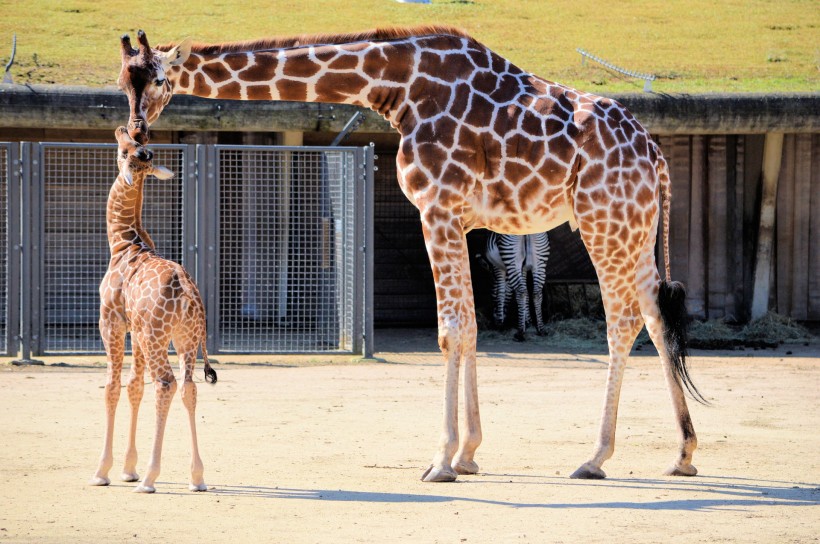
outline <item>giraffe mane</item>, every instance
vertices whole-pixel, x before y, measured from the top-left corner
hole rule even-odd
[[[465,31],[454,27],[442,25],[425,25],[409,27],[388,27],[353,33],[303,35],[287,37],[275,37],[252,41],[227,42],[214,44],[200,43],[193,43],[191,49],[192,53],[209,54],[218,54],[240,52],[256,51],[322,44],[331,45],[371,40],[378,41],[387,41],[412,37],[435,35],[448,35],[466,38],[472,38]],[[168,51],[177,44],[172,42],[155,48],[161,51]]]

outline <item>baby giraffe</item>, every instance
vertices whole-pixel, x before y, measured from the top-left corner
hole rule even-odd
[[[110,484],[108,474],[113,464],[112,446],[115,411],[119,399],[126,333],[131,332],[134,360],[127,386],[131,409],[130,429],[122,479],[131,483],[139,479],[136,469],[137,457],[135,438],[138,412],[144,389],[144,371],[147,363],[156,391],[156,425],[153,448],[146,473],[136,492],[153,493],[159,472],[163,437],[170,403],[178,387],[168,357],[169,344],[172,340],[177,351],[183,376],[182,401],[188,412],[192,440],[191,491],[204,491],[203,466],[198,450],[195,420],[197,390],[193,377],[197,351],[202,348],[206,381],[217,382],[216,372],[209,366],[206,349],[206,323],[204,306],[195,283],[182,266],[159,256],[151,239],[142,224],[143,185],[149,174],[164,180],[174,176],[167,168],[153,166],[151,152],[130,138],[124,126],[114,131],[118,142],[118,175],[110,191],[107,206],[107,232],[111,256],[108,269],[100,286],[100,332],[106,349],[108,370],[105,392],[107,424],[103,451],[97,471],[90,484],[104,486]]]

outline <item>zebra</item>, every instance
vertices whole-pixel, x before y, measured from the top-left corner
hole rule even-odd
[[[494,311],[494,324],[501,329],[505,320],[507,307],[514,291],[518,306],[518,330],[513,337],[518,341],[524,341],[526,327],[530,321],[529,302],[527,284],[527,273],[531,271],[533,278],[533,288],[532,299],[535,312],[535,327],[538,335],[545,335],[542,313],[543,289],[546,278],[546,265],[550,250],[547,232],[525,235],[507,235],[490,232],[486,243],[485,258],[490,267],[495,279],[493,289]]]

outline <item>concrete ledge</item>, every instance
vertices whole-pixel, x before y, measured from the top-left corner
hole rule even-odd
[[[820,132],[820,93],[671,95],[637,94],[608,95],[624,104],[654,134],[747,134],[772,132],[801,133]],[[271,132],[296,131],[304,132],[319,131],[339,132],[358,108],[346,105],[288,102],[215,100],[182,95],[174,97],[155,126],[156,130]],[[0,84],[0,128],[110,129],[126,122],[128,107],[124,94],[117,89],[36,85],[31,86]],[[382,117],[370,110],[365,110],[365,120],[360,132],[390,132],[394,131]]]

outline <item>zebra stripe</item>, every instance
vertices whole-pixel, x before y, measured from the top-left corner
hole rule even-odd
[[[531,273],[533,277],[533,286],[532,301],[535,312],[535,325],[538,334],[545,334],[542,312],[543,290],[546,278],[546,264],[550,252],[548,236],[546,232],[527,235],[507,235],[490,232],[487,241],[485,256],[487,262],[491,265],[495,280],[493,285],[494,321],[497,327],[502,327],[506,316],[506,309],[514,292],[518,305],[518,330],[515,336],[516,340],[523,341],[525,337],[524,333],[530,320],[529,301],[527,286],[527,274]]]

